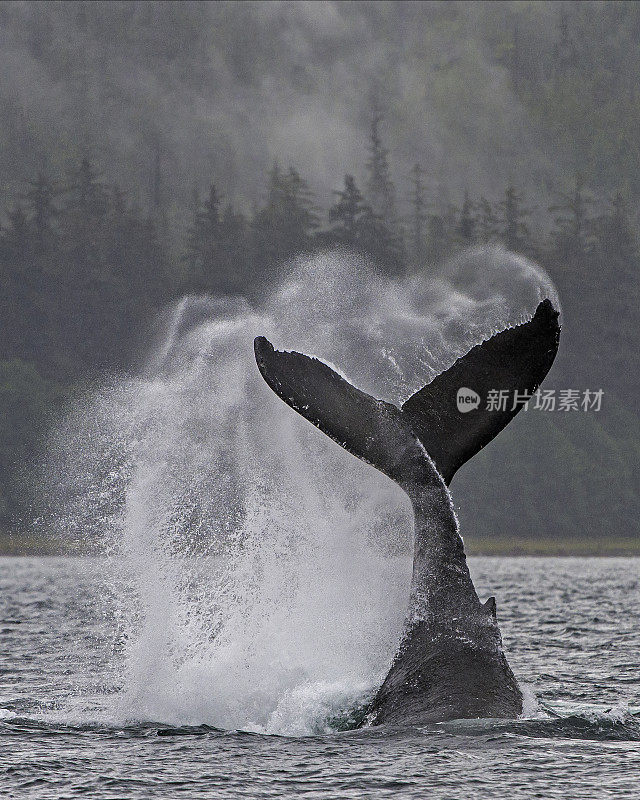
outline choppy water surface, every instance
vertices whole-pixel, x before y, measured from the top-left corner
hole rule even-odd
[[[516,721],[459,721],[420,728],[344,730],[350,709],[328,708],[322,688],[309,684],[306,698],[297,697],[281,720],[281,734],[221,730],[214,714],[225,705],[211,700],[226,692],[239,697],[212,667],[208,689],[201,673],[166,671],[161,650],[148,650],[146,672],[134,671],[141,681],[156,676],[157,710],[166,708],[168,717],[153,717],[144,686],[137,687],[146,704],[136,704],[136,687],[126,683],[130,650],[123,638],[113,586],[113,564],[101,558],[0,558],[0,792],[2,796],[44,798],[88,797],[287,798],[435,797],[590,798],[637,796],[640,786],[640,604],[639,559],[471,558],[471,571],[481,598],[494,592],[509,661],[530,695],[525,717]],[[316,734],[286,735],[287,725],[294,734],[297,726],[315,726]],[[178,702],[185,702],[182,720]]]
[[[108,377],[74,402],[52,433],[37,489],[46,499],[38,522],[44,534],[102,553],[98,558],[0,559],[0,791],[12,797],[172,798],[393,797],[627,797],[637,792],[640,742],[637,670],[640,638],[638,560],[476,559],[470,565],[481,599],[495,593],[509,661],[528,691],[525,718],[515,721],[461,721],[415,729],[358,729],[368,700],[383,680],[401,635],[409,594],[412,551],[412,513],[406,497],[389,479],[353,457],[293,412],[262,380],[253,357],[253,337],[267,334],[277,346],[308,352],[336,364],[355,384],[380,398],[399,403],[491,332],[529,317],[542,297],[555,297],[554,287],[536,264],[493,247],[463,255],[433,279],[382,280],[358,257],[334,251],[303,259],[258,311],[239,300],[185,296],[169,312],[135,374]]]

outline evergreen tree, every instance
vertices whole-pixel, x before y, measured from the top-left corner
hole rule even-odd
[[[391,179],[388,161],[388,150],[383,146],[379,131],[379,125],[382,120],[382,115],[376,114],[372,118],[369,141],[369,156],[367,162],[367,181],[366,185],[367,199],[373,211],[389,228],[397,225],[395,203],[395,190]]]
[[[559,201],[549,207],[549,211],[557,213],[554,220],[556,227],[552,234],[555,241],[556,252],[561,259],[577,260],[582,258],[593,248],[593,222],[589,214],[589,208],[592,204],[592,200],[586,196],[582,175],[576,175],[573,192],[567,194],[558,193]]]
[[[450,242],[447,231],[447,227],[443,216],[436,210],[429,214],[428,219],[428,256],[430,262],[436,264],[442,261],[446,256],[450,249]]]
[[[572,70],[576,63],[576,48],[569,32],[569,22],[567,14],[563,11],[560,15],[557,28],[558,32],[558,40],[554,49],[553,59],[555,84],[557,88],[564,77]]]
[[[254,216],[252,223],[252,255],[254,278],[261,281],[264,275],[279,271],[290,258],[296,254],[310,251],[316,244],[316,233],[319,223],[311,192],[307,183],[299,174],[295,168],[290,167],[287,173],[282,173],[276,162],[269,175],[267,202]]]
[[[329,209],[329,220],[332,225],[330,232],[331,237],[338,242],[355,248],[359,246],[364,215],[370,214],[371,210],[365,202],[363,196],[357,186],[353,176],[347,173],[344,180],[344,190],[333,192],[337,197],[336,203]]]
[[[598,241],[599,249],[603,258],[613,260],[619,265],[633,265],[637,254],[635,241],[629,221],[626,205],[621,193],[619,191],[615,197],[608,212],[601,216],[597,221]]]
[[[199,249],[197,241],[198,235],[197,236],[198,220],[202,203],[199,189],[196,183],[193,184],[189,208],[191,221],[189,227],[187,227],[185,237],[185,247],[183,255],[183,260],[186,266],[186,273],[184,281],[186,290],[189,291],[187,287],[191,285],[197,274],[200,270],[199,263]]]
[[[83,158],[70,187],[71,201],[68,208],[81,212],[84,216],[99,219],[106,213],[108,201],[107,191],[98,172],[87,157]]]
[[[487,244],[495,240],[499,234],[499,220],[490,201],[482,196],[478,204],[477,208],[476,227],[477,237],[480,243]]]
[[[379,129],[383,117],[378,113],[374,113],[371,124],[369,142],[369,153],[367,163],[367,199],[370,210],[364,221],[362,236],[364,246],[389,272],[396,274],[404,271],[406,267],[406,250],[404,240],[404,232],[399,224],[396,211],[395,192],[388,161],[388,149],[383,145]]]
[[[82,273],[91,268],[100,270],[100,238],[103,233],[103,226],[108,208],[108,193],[97,171],[87,158],[83,158],[77,171],[73,174],[71,183],[67,191],[67,199],[63,216],[70,252],[77,262],[75,266]]]
[[[26,213],[21,205],[16,205],[8,216],[9,224],[2,237],[0,252],[0,313],[2,320],[0,339],[2,357],[41,362],[56,344],[53,321],[66,292],[53,278],[56,266],[60,262],[58,220],[59,213],[54,201],[58,190],[42,171],[33,182],[29,183],[26,195]]]
[[[129,277],[128,272],[130,268],[128,251],[130,246],[132,227],[132,214],[128,207],[126,198],[119,186],[115,185],[110,188],[105,219],[105,260],[115,278],[120,284],[122,294],[126,291],[125,287]]]
[[[125,209],[124,215],[117,218],[121,231],[120,243],[115,242],[112,251],[118,260],[117,282],[113,291],[114,302],[110,311],[110,320],[105,329],[100,351],[106,353],[113,363],[124,367],[130,359],[132,348],[141,332],[146,332],[146,326],[160,307],[174,296],[172,292],[177,286],[177,278],[170,278],[167,252],[158,232],[157,222],[152,214],[142,217],[136,207]]]
[[[118,347],[116,343],[106,344],[113,338],[113,329],[117,324],[121,296],[108,258],[108,244],[107,225],[109,209],[108,191],[94,165],[85,157],[72,175],[68,186],[60,220],[62,255],[52,277],[60,300],[55,306],[53,323],[58,338],[70,342],[75,358],[85,366],[112,363],[114,350]],[[61,363],[59,347],[48,358],[62,370],[68,368]]]
[[[465,192],[463,204],[458,222],[456,231],[459,242],[464,246],[470,246],[476,241],[476,221],[473,214],[474,206],[469,197],[468,192]]]
[[[111,189],[111,193],[109,205],[112,220],[121,221],[125,216],[127,208],[125,195],[118,185],[114,185]]]
[[[513,33],[513,40],[510,63],[510,68],[513,86],[515,92],[518,93],[520,89],[521,66],[520,47],[520,37],[518,25],[515,23]]]
[[[526,220],[530,213],[522,205],[522,198],[517,192],[513,184],[509,184],[506,189],[504,200],[499,204],[502,214],[502,226],[501,233],[503,242],[508,249],[515,252],[526,253],[529,249],[529,231]]]
[[[458,209],[449,200],[448,190],[441,184],[438,189],[438,197],[432,208],[428,218],[428,250],[429,258],[432,263],[437,263],[446,259],[459,243],[458,226]]]
[[[352,175],[345,175],[344,190],[335,192],[338,200],[329,211],[329,220],[332,225],[328,239],[370,254],[388,273],[395,274],[404,271],[406,259],[402,242],[397,236],[371,208],[365,201]]]
[[[0,351],[4,359],[18,358],[27,359],[35,358],[37,341],[32,328],[38,317],[34,312],[35,294],[40,288],[33,278],[32,270],[30,231],[26,214],[20,205],[16,205],[8,215],[9,222],[0,239],[0,312]]]
[[[162,170],[162,153],[160,141],[156,136],[154,143],[154,156],[153,167],[150,184],[150,217],[155,223],[157,234],[162,240],[164,246],[169,247],[169,219],[165,199],[165,183]]]
[[[23,208],[20,204],[16,204],[8,214],[9,221],[9,225],[4,232],[3,240],[8,257],[14,259],[21,253],[26,252],[28,245],[29,230],[27,217]]]
[[[389,227],[382,218],[367,207],[359,222],[358,239],[359,247],[371,255],[384,270],[386,274],[395,275],[402,274],[406,268],[406,254],[402,235],[395,229]]]
[[[202,207],[197,210],[192,226],[188,232],[187,259],[191,269],[191,273],[187,280],[190,291],[202,292],[211,291],[214,285],[220,249],[220,200],[216,187],[212,184],[209,189],[209,193]]]
[[[35,234],[36,243],[42,248],[47,247],[55,235],[54,224],[58,214],[58,210],[54,202],[57,190],[44,172],[40,172],[35,181],[30,183],[26,197],[30,220]]]
[[[313,195],[306,181],[302,178],[294,167],[290,167],[282,182],[283,191],[282,196],[284,216],[287,230],[286,236],[293,249],[308,250],[319,225],[319,218],[316,212]]]
[[[284,219],[285,209],[285,198],[284,179],[278,163],[275,161],[268,175],[267,194],[266,203],[260,209],[255,211],[252,221],[252,232],[251,243],[253,272],[261,281],[265,273],[275,271],[288,252],[285,236],[286,223]]]
[[[227,294],[243,294],[247,291],[248,275],[247,224],[243,214],[237,212],[230,202],[225,208],[220,223],[219,247],[220,257],[220,264],[217,278],[216,287],[220,292]]]
[[[159,218],[163,210],[163,181],[162,176],[161,153],[160,142],[156,139],[154,151],[154,164],[152,184],[152,207],[154,215]]]

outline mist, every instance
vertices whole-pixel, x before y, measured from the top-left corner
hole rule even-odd
[[[539,50],[552,54],[563,4],[421,3],[253,2],[233,3],[4,3],[0,9],[2,86],[1,101],[8,117],[2,158],[6,176],[4,192],[42,168],[65,174],[80,156],[87,155],[124,188],[136,191],[140,204],[149,204],[156,152],[160,154],[165,204],[179,217],[195,189],[215,181],[226,196],[247,211],[264,193],[266,172],[274,161],[298,167],[324,204],[347,170],[364,175],[367,139],[373,114],[381,114],[401,207],[406,210],[410,169],[418,162],[427,170],[426,188],[435,203],[457,202],[465,191],[496,196],[510,179],[534,197],[571,177],[572,156],[520,101],[509,77],[514,30],[518,28],[524,68]],[[590,12],[573,9],[580,19]]]
[[[31,474],[43,460],[48,435],[86,388],[146,371],[166,321],[186,297],[202,298],[194,313],[230,303],[258,315],[282,309],[281,331],[290,305],[302,303],[316,322],[332,303],[349,320],[331,352],[319,353],[312,324],[287,345],[324,356],[370,390],[391,362],[363,358],[363,319],[386,298],[391,307],[377,322],[389,342],[410,340],[430,353],[428,369],[414,349],[385,397],[397,401],[510,319],[506,312],[521,303],[518,290],[527,274],[546,275],[564,315],[560,353],[548,380],[557,389],[605,391],[600,414],[522,415],[460,474],[454,494],[462,520],[480,538],[631,540],[638,531],[638,477],[640,336],[637,227],[640,192],[640,162],[637,158],[640,6],[626,3],[328,3],[302,2],[182,3],[8,3],[0,4],[0,170],[0,373],[7,387],[0,439],[0,519],[5,526],[21,525],[38,513],[38,489]],[[372,271],[359,308],[345,308],[345,287],[358,282],[364,261]],[[347,266],[339,277],[322,268],[311,281],[307,265],[336,251]],[[394,301],[388,285],[413,296],[403,325],[390,325]],[[436,307],[449,324],[415,332]]]

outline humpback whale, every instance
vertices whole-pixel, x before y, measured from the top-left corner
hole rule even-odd
[[[536,391],[552,365],[559,345],[559,311],[545,298],[529,321],[502,331],[476,346],[398,407],[359,390],[318,359],[295,352],[277,351],[265,337],[255,338],[255,357],[262,376],[279,397],[333,440],[398,483],[411,500],[415,518],[414,557],[408,612],[401,641],[388,673],[371,704],[368,717],[370,724],[420,724],[463,718],[514,718],[522,712],[522,692],[504,654],[493,596],[481,604],[471,578],[448,487],[457,470],[497,435],[524,406],[524,399]],[[474,403],[475,408],[459,408],[459,390],[470,391],[485,401],[491,391],[507,390],[509,403]]]

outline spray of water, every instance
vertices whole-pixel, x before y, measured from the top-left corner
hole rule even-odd
[[[383,679],[397,643],[406,609],[411,571],[412,517],[407,499],[389,479],[352,457],[295,414],[265,385],[253,361],[253,337],[266,334],[278,347],[311,353],[339,366],[351,382],[381,398],[399,403],[472,345],[531,313],[542,296],[556,296],[546,276],[530,262],[495,249],[468,252],[439,273],[397,281],[381,279],[362,258],[337,250],[297,261],[292,278],[274,290],[259,312],[239,300],[185,297],[171,308],[138,376],[111,378],[72,406],[52,437],[46,472],[61,535],[73,536],[108,554],[115,658],[120,675],[119,690],[110,697],[112,714],[125,718],[303,735],[330,726],[336,715],[366,697]]]

